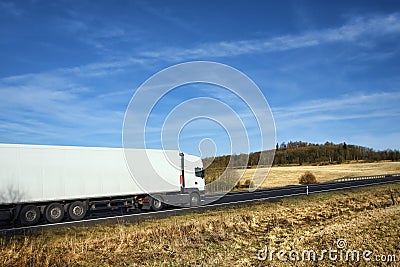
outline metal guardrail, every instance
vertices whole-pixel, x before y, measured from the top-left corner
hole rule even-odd
[[[333,181],[340,182],[351,181],[362,180],[377,179],[388,178],[398,176],[400,176],[400,174],[384,174],[382,175],[363,176],[350,176],[338,178]]]

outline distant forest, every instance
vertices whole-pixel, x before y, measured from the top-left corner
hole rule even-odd
[[[354,161],[372,162],[385,160],[390,161],[400,161],[400,151],[396,150],[392,150],[376,151],[370,148],[343,143],[335,144],[331,142],[327,142],[324,144],[316,144],[298,141],[300,142],[292,142],[277,144],[276,147],[273,165],[277,166],[288,165],[320,165],[337,164]],[[209,168],[226,168],[231,159],[230,167],[250,167],[264,164],[269,161],[267,160],[260,159],[261,152],[256,152],[249,155],[245,154],[229,156],[229,155],[203,159],[203,164]],[[266,154],[272,156],[272,151],[267,151]]]

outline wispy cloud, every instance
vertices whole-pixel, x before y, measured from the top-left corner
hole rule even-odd
[[[267,39],[260,39],[212,42],[192,47],[162,47],[158,49],[143,51],[133,56],[126,51],[124,56],[116,56],[112,53],[111,59],[65,68],[61,68],[42,73],[36,73],[0,78],[0,111],[0,133],[2,139],[11,142],[18,140],[66,140],[61,134],[69,136],[72,141],[99,134],[109,135],[119,139],[125,107],[131,93],[129,89],[118,89],[96,90],[95,84],[80,82],[95,78],[97,81],[134,68],[138,66],[142,69],[160,62],[174,62],[193,59],[207,59],[239,56],[249,54],[266,53],[311,47],[338,42],[348,42],[358,45],[380,39],[376,37],[400,33],[400,13],[389,14],[391,15],[356,18],[339,27],[279,36]],[[354,93],[331,99],[320,99],[308,101],[295,105],[276,107],[273,111],[277,124],[278,132],[285,128],[293,128],[301,124],[311,125],[316,123],[371,118],[399,118],[400,112],[398,105],[400,101],[400,93],[396,92],[367,93]],[[81,36],[82,40],[100,49],[111,49],[110,40],[125,38],[128,31],[119,25],[105,28],[92,32],[87,22],[76,18],[67,24],[69,33]],[[225,99],[228,103],[236,101],[220,91],[211,92],[216,99]],[[230,122],[234,121],[224,111],[217,114],[217,120]],[[123,98],[125,102],[116,108],[110,101],[118,101],[117,97]],[[242,119],[246,121],[246,109],[238,109]],[[383,58],[392,57],[393,51],[381,53]],[[249,120],[248,131],[253,127],[254,121]],[[368,58],[369,54],[360,54],[359,57]],[[239,125],[227,123],[232,128]],[[102,144],[107,146],[107,140],[103,140]],[[172,22],[179,24],[180,20]],[[92,84],[90,88],[85,85]]]
[[[400,92],[383,92],[379,93],[365,94],[358,93],[342,96],[332,99],[321,99],[304,102],[286,107],[272,108],[278,127],[293,127],[296,125],[311,125],[320,122],[338,121],[360,119],[393,118],[400,118],[400,109],[396,103],[400,103]]]
[[[182,29],[188,31],[192,33],[197,30],[192,26],[190,22],[180,19],[180,17],[175,14],[173,14],[171,9],[167,8],[155,8],[155,7],[148,4],[148,2],[144,1],[139,1],[135,4],[142,10],[148,13],[151,17],[155,17],[160,19],[164,22],[166,22],[175,26],[180,29]]]
[[[42,143],[65,144],[70,144],[88,143],[89,138],[91,144],[96,144],[95,136],[104,135],[111,135],[112,139],[100,141],[105,145],[120,145],[120,137],[124,112],[123,108],[114,108],[109,101],[115,101],[115,97],[111,99],[107,97],[98,97],[90,98],[85,95],[90,89],[81,86],[68,80],[56,76],[43,74],[39,77],[34,75],[30,77],[16,77],[0,81],[0,98],[4,100],[0,102],[0,135],[3,142],[32,143],[38,142]]]
[[[237,56],[239,55],[255,53],[265,53],[310,47],[337,42],[353,42],[373,36],[375,37],[393,33],[400,33],[400,13],[395,13],[386,16],[360,17],[354,19],[340,27],[307,32],[296,34],[280,36],[268,39],[243,40],[235,41],[223,41],[215,43],[207,43],[200,46],[187,49],[169,48],[162,49],[163,52],[157,51],[147,51],[142,53],[143,56],[150,57],[157,57],[166,60],[180,60],[194,58]]]
[[[1,1],[0,4],[0,12],[7,14],[9,14],[13,16],[21,16],[23,13],[23,11],[19,8],[16,6],[14,2],[6,2]]]
[[[119,60],[114,60],[92,63],[75,67],[59,69],[58,72],[71,73],[78,76],[89,77],[93,77],[106,76],[125,71],[129,67],[136,65],[141,65],[149,62],[143,59],[131,57],[129,57]]]
[[[120,73],[125,71],[133,66],[142,66],[154,61],[139,58],[131,57],[125,57],[124,59],[108,60],[100,61],[92,63],[71,67],[61,68],[39,73],[30,73],[0,78],[0,82],[14,82],[12,83],[24,82],[30,80],[33,82],[31,83],[40,82],[46,79],[47,83],[50,79],[61,81],[64,80],[64,86],[67,80],[73,80],[79,78],[83,78],[104,77],[109,76]]]
[[[89,13],[82,14],[82,12],[71,9],[68,9],[65,16],[55,18],[54,22],[58,28],[67,34],[73,40],[90,47],[103,58],[108,54],[111,59],[118,54],[120,57],[121,44],[130,44],[131,47],[136,41],[141,41],[144,34],[144,32],[141,28],[134,24],[125,23],[118,20],[112,20],[109,18],[99,19],[91,14]]]
[[[156,50],[151,50],[139,52],[135,56],[119,55],[110,54],[111,60],[105,60],[78,66],[54,70],[51,72],[70,73],[84,77],[95,77],[106,76],[122,72],[128,68],[134,66],[138,66],[142,67],[154,65],[155,63],[164,61],[175,62],[194,59],[217,58],[237,56],[256,53],[265,53],[290,50],[309,47],[337,42],[357,42],[357,45],[361,44],[360,40],[369,39],[369,37],[395,33],[396,34],[400,33],[400,13],[396,13],[385,16],[365,17],[360,17],[352,20],[341,27],[302,33],[295,35],[285,35],[267,39],[262,39],[231,41],[224,41],[212,43],[207,43],[197,46],[188,48],[170,47],[162,47]],[[126,31],[122,28],[106,28],[100,31],[87,34],[88,27],[86,23],[80,20],[73,20],[66,24],[70,31],[84,31],[86,42],[90,42],[99,48],[104,49],[102,42],[109,43],[106,39],[110,40],[124,36]],[[354,60],[360,57],[365,59],[372,58],[376,58],[376,55],[353,55]],[[382,53],[377,57],[382,58],[387,58],[393,55],[393,52]],[[106,49],[110,51],[113,49],[109,47]]]
[[[276,124],[277,138],[279,142],[291,140],[306,140],[310,142],[322,143],[327,141],[340,142],[346,142],[359,145],[371,147],[375,149],[399,149],[398,135],[400,122],[400,107],[396,104],[400,102],[400,92],[395,91],[388,92],[366,93],[352,93],[331,98],[315,99],[285,106],[275,107],[272,108]]]

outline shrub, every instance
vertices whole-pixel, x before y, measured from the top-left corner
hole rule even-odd
[[[302,184],[312,184],[317,183],[317,180],[314,174],[309,171],[306,171],[299,179],[299,183]]]
[[[251,179],[246,179],[243,185],[245,186],[243,187],[249,187],[251,183]]]

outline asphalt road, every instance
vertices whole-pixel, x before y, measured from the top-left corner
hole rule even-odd
[[[38,225],[30,227],[20,227],[16,228],[0,229],[0,234],[4,235],[25,234],[44,230],[45,229],[63,227],[88,226],[107,223],[119,223],[138,222],[151,219],[163,218],[190,213],[202,213],[214,209],[234,205],[264,200],[270,200],[293,196],[303,195],[331,191],[388,183],[400,182],[400,176],[390,176],[392,177],[339,182],[322,183],[310,185],[290,186],[276,188],[257,190],[252,192],[246,191],[228,193],[221,198],[221,195],[206,195],[206,202],[210,204],[197,207],[189,208],[169,208],[165,210],[154,212],[138,212],[127,214],[120,214],[110,213],[96,218],[96,216],[79,221],[69,221],[53,224]]]
[[[235,192],[229,193],[213,202],[211,205],[250,201],[265,199],[284,197],[299,195],[303,195],[307,194],[307,187],[308,189],[308,194],[344,189],[349,188],[359,187],[376,184],[393,182],[400,181],[400,176],[391,176],[393,177],[370,179],[360,180],[341,182],[333,182],[299,186],[291,186],[276,188],[258,190],[253,192]],[[211,200],[216,197],[209,196],[207,200]]]

